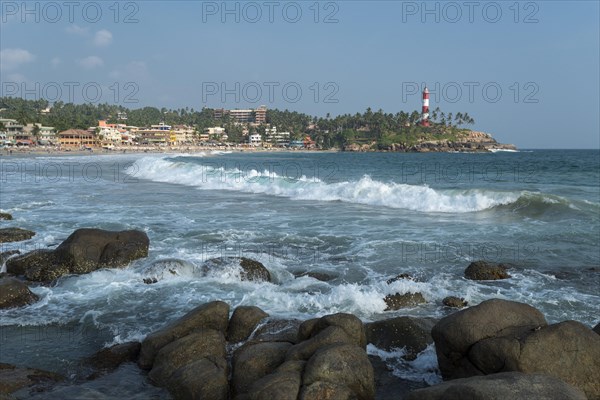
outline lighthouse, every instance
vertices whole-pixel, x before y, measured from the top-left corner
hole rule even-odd
[[[426,85],[423,91],[423,101],[421,119],[421,125],[425,127],[429,127],[429,91]]]

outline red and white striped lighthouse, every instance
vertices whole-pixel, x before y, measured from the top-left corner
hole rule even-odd
[[[425,87],[423,93],[423,101],[422,110],[421,121],[421,125],[427,127],[429,126],[429,91],[427,87]]]

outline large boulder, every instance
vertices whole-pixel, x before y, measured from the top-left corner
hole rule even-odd
[[[463,378],[484,373],[476,367],[468,357],[468,352],[473,345],[481,340],[497,336],[502,336],[508,334],[518,334],[536,329],[547,324],[543,314],[536,309],[526,304],[497,299],[491,299],[483,302],[479,305],[456,312],[441,319],[432,329],[431,333],[435,343],[438,362],[442,376],[446,379]]]
[[[303,385],[310,387],[313,383],[324,382],[347,387],[359,399],[369,400],[374,398],[375,393],[374,376],[373,368],[365,351],[356,345],[350,344],[332,344],[318,350],[308,361],[305,367],[303,379]]]
[[[356,400],[357,398],[349,387],[330,382],[318,381],[308,385],[303,386],[300,395],[300,400]]]
[[[404,358],[408,360],[414,360],[418,354],[424,350],[428,345],[434,343],[430,333],[432,328],[435,324],[436,320],[429,318],[418,318],[405,316],[365,324],[367,341],[379,348],[388,351],[395,349],[403,348],[405,352]]]
[[[467,279],[476,280],[493,280],[506,279],[512,277],[505,271],[509,268],[506,265],[483,261],[475,261],[470,264],[466,269],[464,273]]]
[[[230,267],[239,268],[239,277],[241,281],[271,282],[272,280],[270,273],[262,263],[245,257],[220,257],[207,260],[202,267],[202,271],[206,274],[213,274],[218,272],[216,271],[223,271]]]
[[[288,360],[308,360],[319,349],[328,345],[341,343],[358,345],[354,338],[350,337],[341,327],[335,326],[329,326],[307,340],[301,341],[297,344],[289,348],[286,358]]]
[[[174,371],[169,380],[166,387],[175,400],[228,400],[229,387],[227,377],[227,370],[220,365],[218,365],[206,358],[202,358],[185,365]]]
[[[155,358],[160,349],[172,342],[202,328],[207,329],[213,329],[225,334],[227,330],[229,314],[229,304],[219,301],[214,301],[197,307],[182,317],[172,322],[159,330],[152,333],[145,338],[142,343],[138,365],[143,369],[151,369]]]
[[[247,393],[251,387],[253,383],[273,372],[279,366],[285,361],[286,353],[291,344],[286,342],[262,342],[258,343],[249,343],[236,350],[233,357],[232,366],[232,392],[236,395]]]
[[[303,340],[308,339],[316,335],[330,326],[336,326],[342,329],[352,340],[357,346],[364,348],[367,342],[365,328],[361,320],[352,314],[342,313],[335,314],[330,314],[318,319],[309,320],[305,323],[301,324],[299,331],[299,335],[303,335],[298,339]]]
[[[51,281],[65,274],[79,274],[88,273],[101,268],[109,268],[122,267],[134,260],[148,255],[149,239],[145,233],[135,230],[115,232],[96,229],[78,229],[54,250],[40,250],[7,260],[7,271],[15,274],[24,275],[27,279],[35,281]]]
[[[237,343],[247,339],[252,333],[260,322],[269,315],[258,307],[254,306],[239,306],[234,311],[229,323],[227,334],[227,340],[232,343]]]
[[[302,321],[295,319],[283,320],[273,319],[267,321],[259,327],[256,330],[252,335],[251,340],[254,341],[277,341],[288,342],[294,344],[298,343],[298,334]]]
[[[12,308],[31,304],[37,301],[39,297],[30,291],[29,287],[18,279],[10,277],[6,277],[4,278],[0,278],[0,309]]]
[[[127,343],[118,344],[111,347],[102,349],[86,360],[86,364],[95,369],[93,373],[88,376],[88,379],[95,379],[107,373],[114,371],[122,364],[128,362],[135,362],[138,358],[141,346],[140,342],[125,342]]]
[[[427,388],[417,390],[410,393],[406,400],[504,400],[508,399],[519,400],[586,400],[585,394],[579,390],[556,378],[542,374],[526,374],[518,372],[505,372],[496,374],[459,379],[446,382]]]
[[[302,381],[302,374],[305,363],[304,361],[289,361],[282,364],[272,373],[261,378],[252,384],[248,393],[248,398],[251,400],[275,399],[282,400],[296,400],[299,393]]]
[[[27,240],[31,238],[35,235],[35,232],[19,228],[0,228],[0,243],[14,242]]]
[[[163,347],[158,353],[155,358],[152,369],[149,374],[151,380],[161,386],[166,386],[173,373],[180,368],[197,360],[205,358],[212,362],[220,368],[225,369],[227,365],[225,360],[226,352],[225,348],[226,344],[225,338],[222,332],[212,329],[202,329],[184,337],[174,341]]]
[[[47,389],[55,384],[64,380],[65,378],[58,374],[52,372],[28,368],[20,368],[10,364],[0,363],[0,396],[12,393],[22,388],[28,387],[35,388],[36,391]]]

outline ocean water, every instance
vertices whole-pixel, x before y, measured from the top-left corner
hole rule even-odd
[[[97,271],[88,275],[63,277],[56,286],[32,288],[42,300],[25,308],[0,311],[0,361],[52,370],[76,377],[80,359],[112,344],[142,339],[149,333],[204,302],[219,299],[232,305],[257,305],[274,317],[303,319],[338,312],[352,312],[367,322],[402,315],[441,317],[450,312],[441,306],[442,298],[455,294],[474,304],[493,297],[525,302],[540,309],[550,322],[572,319],[594,326],[600,318],[600,152],[535,150],[486,154],[318,153],[284,152],[272,153],[130,154],[54,157],[0,157],[0,209],[16,218],[3,224],[35,230],[38,234],[28,242],[3,244],[1,250],[53,248],[77,228],[142,229],[150,236],[150,256],[123,269]],[[274,283],[239,282],[239,270],[232,266],[205,276],[200,268],[207,259],[223,256],[246,256],[260,261],[272,272]],[[464,279],[463,272],[470,262],[480,259],[510,264],[512,279],[483,283]],[[431,348],[410,365],[387,353],[399,376],[435,382],[435,354]],[[385,295],[419,291],[428,303],[399,311],[385,311]],[[329,282],[294,275],[309,270],[331,275]],[[386,284],[386,280],[402,272],[417,278]],[[142,281],[151,275],[160,281],[149,286]]]

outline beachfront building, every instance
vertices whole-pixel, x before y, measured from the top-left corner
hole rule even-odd
[[[171,135],[170,137],[171,141],[171,145],[175,145],[192,144],[195,138],[195,132],[194,128],[186,125],[175,125],[171,131]]]
[[[222,127],[210,127],[205,129],[202,136],[201,134],[201,140],[205,141],[212,140],[224,141],[228,139],[228,135],[226,133],[225,129]]]
[[[255,133],[248,136],[248,141],[250,146],[254,146],[256,147],[261,146],[262,142],[262,138],[260,134]]]
[[[138,141],[144,144],[150,144],[162,146],[165,146],[171,143],[172,140],[176,141],[176,135],[171,135],[172,126],[162,122],[153,126],[152,124],[150,128],[143,128],[138,131]]]
[[[40,123],[29,123],[23,127],[23,132],[29,136],[27,139],[32,141],[41,145],[56,145],[57,143],[56,132],[54,127],[50,127],[44,126]]]
[[[0,118],[0,132],[2,136],[5,145],[16,145],[17,136],[22,134],[24,126],[16,120],[12,119],[6,119]]]
[[[260,106],[260,107],[254,110],[255,114],[254,122],[257,124],[265,124],[266,122],[267,107],[263,105]]]
[[[246,123],[258,125],[266,123],[267,107],[263,105],[255,109],[234,109],[230,110],[221,108],[213,110],[213,115],[215,119],[221,119],[225,115],[229,115],[234,122],[241,123]]]
[[[96,147],[99,145],[99,141],[94,133],[86,130],[76,129],[68,129],[70,130],[63,131],[58,134],[58,139],[60,147],[69,148]]]
[[[288,145],[290,141],[290,132],[278,132],[276,126],[271,127],[265,130],[265,141],[269,143],[274,146],[278,146],[282,147]]]

